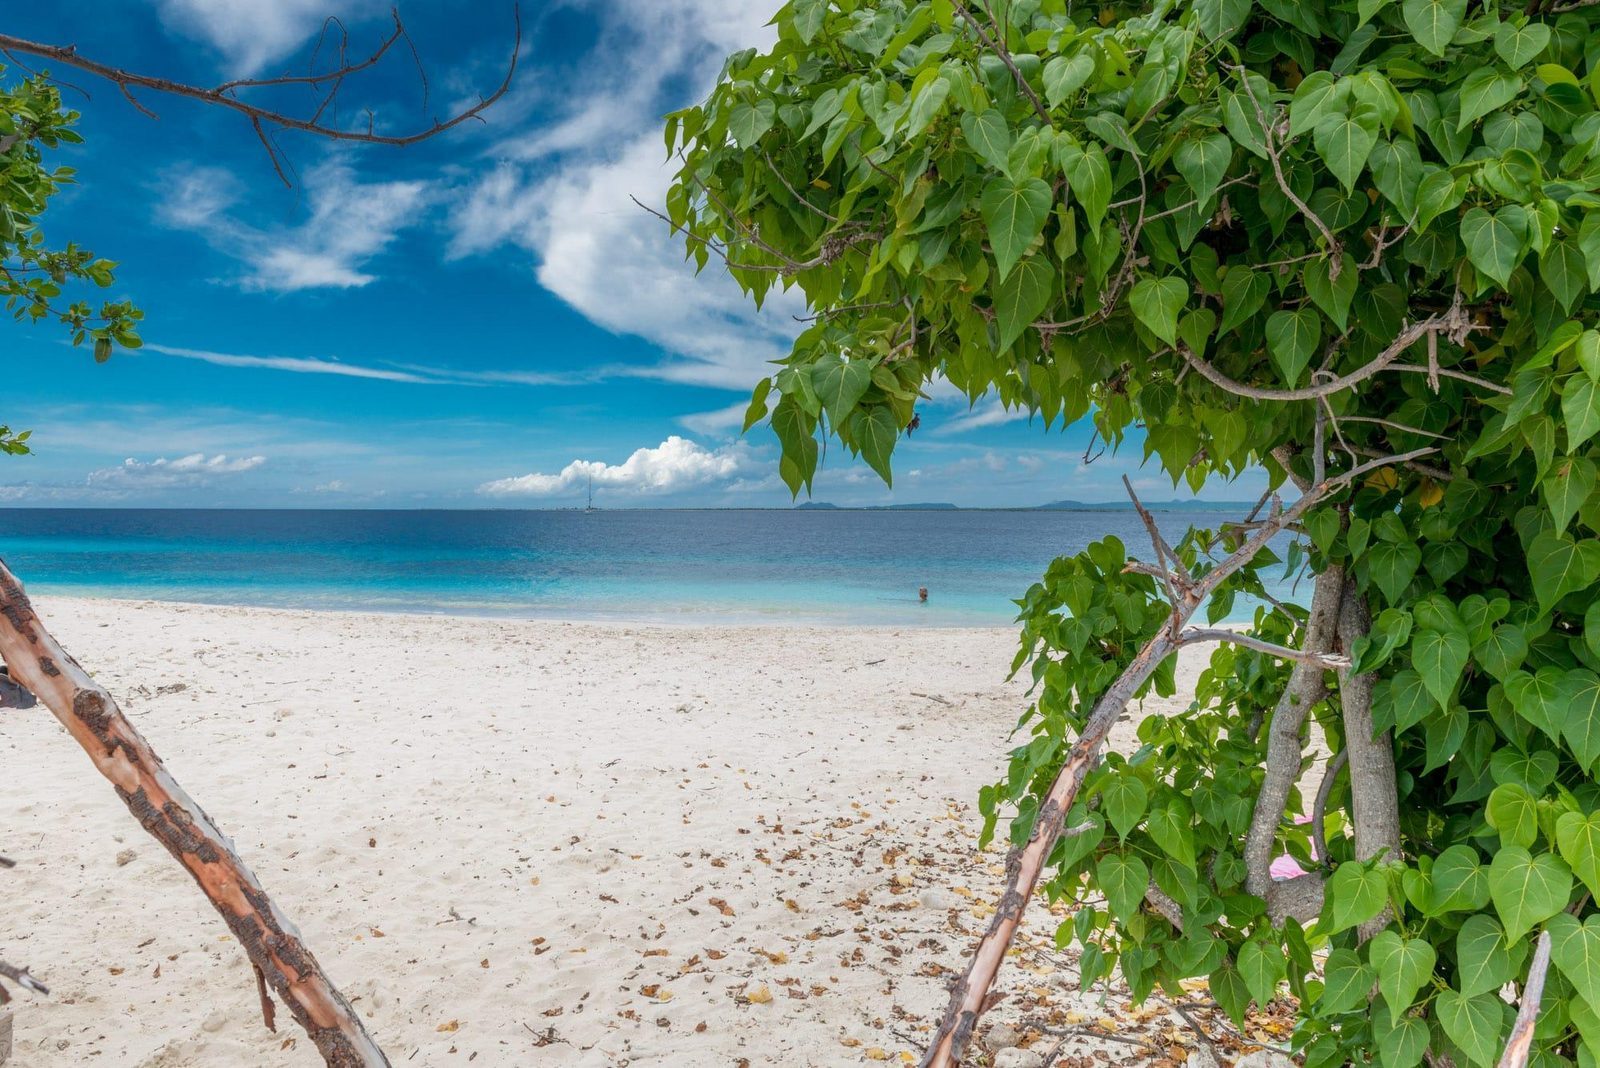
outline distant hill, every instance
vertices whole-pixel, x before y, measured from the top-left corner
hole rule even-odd
[[[1145,507],[1152,511],[1247,511],[1254,506],[1254,502],[1224,501],[1219,502],[1173,499],[1164,502],[1144,501]],[[1133,509],[1130,501],[1087,502],[1072,500],[1062,500],[1034,506],[1031,510],[1088,511],[1120,511]]]
[[[934,502],[930,503],[919,503],[855,506],[845,506],[850,510],[960,510],[958,506],[950,503]],[[795,506],[795,510],[844,510],[840,506],[827,502],[815,502],[807,501]]]

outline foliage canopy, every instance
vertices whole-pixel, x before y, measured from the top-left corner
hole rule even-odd
[[[1313,855],[1312,799],[1290,789],[1286,811],[1267,812],[1274,843],[1317,877],[1321,909],[1277,923],[1251,881],[1245,846],[1272,768],[1269,735],[1294,674],[1280,657],[1232,644],[1217,648],[1188,714],[1144,720],[1137,753],[1108,757],[1091,775],[1052,857],[1047,892],[1079,907],[1058,938],[1080,946],[1085,984],[1120,970],[1138,995],[1200,976],[1234,1016],[1288,984],[1302,1006],[1297,1042],[1312,1065],[1374,1060],[1398,1068],[1446,1054],[1458,1065],[1493,1065],[1513,1025],[1502,987],[1526,981],[1533,935],[1548,930],[1554,956],[1534,1043],[1539,1064],[1597,1063],[1600,1048],[1600,654],[1600,6],[1585,0],[1515,6],[1477,0],[1172,0],[1092,6],[1049,0],[793,0],[778,13],[776,45],[733,55],[707,102],[668,117],[665,143],[681,160],[666,212],[702,268],[717,258],[758,303],[777,286],[799,285],[815,315],[775,374],[757,385],[745,429],[767,419],[782,447],[781,474],[795,493],[810,487],[828,433],[889,479],[892,451],[925,389],[938,379],[1061,424],[1087,418],[1109,445],[1140,440],[1146,457],[1192,488],[1260,466],[1304,486],[1378,456],[1435,450],[1357,481],[1308,514],[1284,559],[1264,552],[1226,582],[1209,609],[1217,619],[1279,563],[1343,584],[1369,623],[1339,640],[1355,668],[1321,679],[1310,715],[1333,750],[1380,746],[1392,757],[1399,840],[1374,854],[1357,848],[1362,816],[1343,777],[1327,779],[1325,855]],[[989,824],[1008,814],[1013,841],[1029,839],[1042,798],[1095,701],[1169,618],[1164,583],[1112,538],[1055,563],[1023,599],[1020,657],[1037,684],[1007,776],[982,797]],[[1306,609],[1271,602],[1256,611],[1250,633],[1278,645],[1308,642]],[[1243,534],[1193,530],[1175,549],[1183,568],[1200,575]],[[1369,738],[1351,737],[1351,708],[1370,715]],[[1171,663],[1150,684],[1171,692]]]

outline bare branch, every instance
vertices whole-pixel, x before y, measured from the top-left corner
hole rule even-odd
[[[1549,969],[1552,946],[1550,932],[1546,929],[1540,932],[1528,977],[1524,984],[1517,1016],[1508,1043],[1496,1068],[1526,1068],[1529,1061],[1545,980]]]
[[[1003,43],[992,38],[983,28],[960,0],[955,0],[954,9],[971,27],[981,42],[1000,59],[1012,74],[1019,88],[1029,100],[1039,118],[1047,124],[1051,121],[1047,110],[1044,105],[1015,64]]]
[[[1251,102],[1261,126],[1263,137],[1263,146],[1267,153],[1278,185],[1284,194],[1321,234],[1327,246],[1330,280],[1336,280],[1341,272],[1343,246],[1321,218],[1295,193],[1282,168],[1279,148],[1276,144],[1278,136],[1278,122],[1269,117],[1262,102],[1257,98],[1245,68],[1241,65],[1233,68]]]
[[[1229,643],[1263,652],[1273,656],[1294,661],[1329,670],[1342,670],[1351,666],[1351,661],[1348,657],[1334,653],[1303,649],[1296,649],[1275,644],[1243,632],[1222,628],[1190,628],[1180,634],[1180,644],[1185,645],[1213,642]]]
[[[1028,840],[1009,854],[1007,861],[1007,885],[990,925],[979,941],[962,976],[952,987],[949,1005],[921,1063],[924,1068],[957,1068],[971,1042],[979,1019],[988,1006],[990,992],[1048,858],[1059,838],[1084,778],[1097,763],[1110,731],[1132,698],[1169,655],[1177,651],[1176,628],[1163,626],[1133,658],[1097,701],[1044,798]],[[1279,509],[1234,552],[1204,576],[1172,608],[1182,628],[1204,599],[1246,564],[1286,525],[1297,521],[1323,499],[1374,469],[1432,453],[1434,449],[1422,449],[1358,465],[1309,488],[1289,509]],[[1320,879],[1314,893],[1320,898]]]
[[[1327,765],[1313,805],[1311,827],[1312,841],[1317,860],[1326,868],[1330,866],[1329,855],[1325,831],[1325,817],[1327,805],[1337,776],[1348,762],[1348,750],[1342,749]]]
[[[244,114],[260,132],[263,126],[301,131],[331,140],[403,146],[424,141],[468,121],[481,119],[483,113],[505,95],[518,65],[522,35],[520,8],[514,8],[514,42],[506,72],[500,84],[485,98],[445,119],[436,119],[427,128],[404,134],[380,134],[371,128],[354,130],[330,125],[320,119],[327,99],[309,119],[251,103],[236,96],[238,90],[301,84],[316,86],[332,83],[335,92],[344,78],[374,66],[406,32],[396,12],[395,27],[371,57],[358,63],[345,64],[324,73],[256,79],[239,79],[208,88],[126,70],[80,55],[74,45],[61,46],[32,41],[0,33],[0,51],[24,53],[57,64],[78,68],[113,83],[138,110],[155,119],[155,114],[132,95],[136,89],[196,100]],[[277,172],[287,181],[269,144]]]

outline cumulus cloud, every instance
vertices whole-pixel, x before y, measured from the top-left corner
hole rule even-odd
[[[180,168],[168,176],[168,190],[157,215],[171,227],[197,232],[220,251],[242,260],[248,270],[236,280],[244,289],[283,292],[319,288],[358,288],[377,279],[364,267],[394,240],[402,229],[417,221],[432,194],[428,183],[417,181],[362,182],[349,166],[335,159],[304,172],[304,192],[311,213],[297,226],[259,227],[239,218],[231,212],[240,200],[240,183],[229,171],[215,167]]]
[[[337,14],[347,22],[382,7],[376,0],[346,0],[340,4],[327,0],[159,0],[162,21],[171,29],[214,46],[222,53],[231,72],[242,77],[259,73],[268,63],[304,46],[312,46],[326,18]]]
[[[594,52],[605,57],[586,82],[543,104],[552,110],[570,107],[559,119],[497,144],[498,166],[472,186],[451,216],[451,255],[464,256],[511,244],[528,250],[536,259],[538,282],[592,321],[615,332],[638,335],[677,355],[651,372],[669,380],[727,388],[746,388],[765,371],[765,362],[787,351],[797,328],[791,316],[804,307],[798,294],[774,294],[760,313],[718,269],[697,277],[664,223],[637,207],[629,197],[660,208],[672,169],[662,156],[660,113],[705,95],[725,56],[739,48],[770,43],[776,0],[638,0],[604,5],[588,0],[604,27]]]
[[[711,451],[696,443],[673,434],[655,448],[639,448],[622,463],[613,465],[598,461],[574,460],[555,474],[533,473],[486,482],[478,487],[478,493],[493,497],[544,496],[581,490],[592,481],[596,487],[636,494],[663,494],[732,479],[754,466],[747,447],[740,441]]]
[[[195,453],[174,459],[160,458],[150,461],[127,458],[121,465],[92,471],[85,480],[89,487],[109,490],[138,489],[142,490],[202,486],[221,478],[237,475],[260,467],[267,462],[265,456],[230,457],[222,453],[208,457],[202,453]]]

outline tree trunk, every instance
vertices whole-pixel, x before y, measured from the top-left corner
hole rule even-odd
[[[1269,723],[1264,778],[1243,849],[1247,889],[1251,894],[1265,899],[1274,882],[1270,870],[1280,826],[1291,791],[1300,775],[1303,750],[1302,733],[1308,711],[1328,694],[1322,666],[1303,660],[1295,663]],[[1346,582],[1343,568],[1333,566],[1316,577],[1311,606],[1303,631],[1302,650],[1308,653],[1323,653],[1331,650],[1337,631]]]
[[[291,922],[283,916],[224,835],[178,785],[141,734],[120,711],[110,694],[95,683],[45,630],[14,574],[0,561],[0,652],[14,679],[36,694],[82,747],[146,831],[164,845],[195,879],[273,990],[312,1039],[327,1064],[336,1068],[387,1068],[388,1062],[344,997],[329,980]]]
[[[1400,859],[1400,833],[1396,779],[1391,732],[1374,735],[1372,709],[1374,675],[1345,672],[1340,690],[1348,763],[1356,859],[1363,861],[1381,857]],[[1367,602],[1351,582],[1347,585],[1339,620],[1339,638],[1347,651],[1370,630],[1371,617]],[[1360,928],[1359,935],[1364,940],[1386,927],[1392,918],[1387,910]]]

